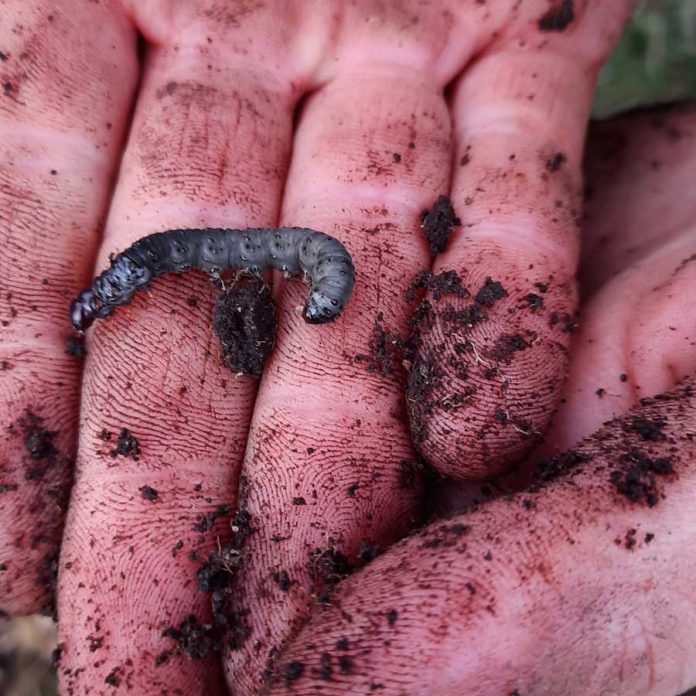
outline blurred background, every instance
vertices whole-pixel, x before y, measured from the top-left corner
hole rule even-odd
[[[621,40],[601,73],[595,97],[593,118],[606,118],[624,111],[696,97],[696,0],[642,0],[627,27]],[[55,676],[52,664],[52,654],[56,646],[56,626],[48,616],[30,616],[13,619],[0,618],[0,696],[56,696]],[[685,696],[696,696],[696,689],[691,689]]]

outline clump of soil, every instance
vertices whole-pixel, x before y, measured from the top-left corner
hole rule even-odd
[[[109,455],[113,458],[120,456],[133,459],[135,461],[139,460],[141,453],[140,445],[138,439],[126,428],[122,428],[117,439],[115,447],[109,451]]]
[[[189,615],[176,627],[170,627],[164,630],[162,635],[175,641],[178,651],[198,660],[202,659],[212,651],[219,649],[216,633],[213,624],[203,624],[193,615]],[[156,659],[157,664],[162,664],[167,661],[162,653]]]
[[[310,552],[307,567],[309,578],[312,585],[312,591],[320,603],[326,603],[330,601],[330,592],[339,582],[350,574],[351,566],[347,557],[334,546],[333,540],[329,539],[327,547],[314,549]]]
[[[239,649],[250,633],[246,610],[233,610],[230,605],[232,594],[232,580],[245,560],[243,549],[248,537],[256,531],[251,524],[251,517],[246,510],[240,509],[230,523],[232,534],[229,542],[211,554],[199,567],[196,574],[198,591],[211,594],[212,614],[212,623],[202,624],[192,616],[187,617],[178,627],[169,627],[162,635],[174,640],[178,646],[173,650],[165,650],[156,657],[156,665],[166,663],[172,653],[185,653],[199,660],[211,651],[218,652],[224,648]],[[216,519],[231,512],[228,505],[220,505],[209,514],[201,517],[196,527],[197,531],[206,532],[212,530]]]
[[[238,281],[221,293],[216,302],[213,317],[213,325],[221,343],[224,363],[234,373],[260,377],[266,361],[274,346],[276,333],[275,313],[275,305],[268,287],[260,278],[254,276]]]
[[[23,443],[31,464],[26,470],[25,477],[29,480],[42,479],[48,470],[54,466],[56,462],[58,451],[54,443],[57,432],[48,430],[43,426],[44,418],[36,415],[28,408],[23,416],[18,420],[23,438]]]
[[[452,231],[454,227],[461,225],[461,221],[456,215],[450,199],[444,195],[440,195],[433,206],[431,210],[424,210],[421,214],[421,223],[433,257],[444,252],[447,246]]]
[[[462,285],[461,277],[453,270],[443,271],[438,274],[434,274],[427,270],[421,270],[414,277],[406,293],[406,298],[408,302],[413,301],[416,297],[418,290],[425,289],[430,291],[435,300],[440,300],[442,296],[450,294],[460,297],[468,297],[469,293]]]
[[[591,461],[594,457],[591,453],[573,449],[570,449],[555,456],[543,459],[537,462],[533,479],[534,483],[533,488],[537,488],[544,484],[566,475],[577,468],[581,464]]]
[[[639,450],[631,449],[621,459],[627,465],[624,469],[612,471],[610,475],[611,482],[619,493],[623,495],[632,502],[646,504],[650,507],[655,506],[659,500],[656,476],[664,476],[674,473],[672,459],[665,457],[651,458]]]

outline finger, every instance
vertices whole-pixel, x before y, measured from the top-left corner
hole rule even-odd
[[[639,399],[668,389],[675,381],[696,370],[696,353],[692,348],[693,314],[685,305],[693,295],[694,281],[691,259],[694,252],[693,200],[681,192],[696,168],[696,139],[691,136],[696,124],[695,111],[687,106],[665,113],[660,110],[625,116],[592,127],[585,164],[587,202],[583,225],[583,242],[586,246],[580,270],[581,283],[586,298],[579,321],[580,328],[574,342],[568,382],[564,388],[559,407],[541,445],[524,464],[496,481],[483,484],[438,482],[431,500],[440,515],[463,510],[494,495],[527,487],[537,459],[560,452],[638,403]]]
[[[84,375],[81,431],[76,478],[62,556],[59,607],[63,656],[59,673],[63,691],[109,693],[120,686],[138,693],[219,693],[222,687],[218,653],[223,636],[211,619],[210,595],[200,591],[199,569],[211,551],[229,536],[239,466],[257,383],[249,377],[236,378],[222,364],[219,345],[211,330],[213,287],[208,278],[195,273],[156,280],[150,291],[94,326]],[[123,250],[137,238],[164,228],[215,226],[231,227],[275,223],[290,140],[296,74],[287,67],[282,46],[261,13],[238,25],[202,7],[183,5],[174,10],[164,2],[134,13],[143,33],[159,43],[148,45],[139,96],[100,255],[101,268],[111,252]],[[255,44],[259,54],[248,54],[248,36],[271,37],[268,45]]]
[[[440,91],[451,70],[456,47],[444,51],[447,61],[438,59],[442,37],[449,31],[447,18],[438,11],[420,12],[418,22],[391,33],[401,16],[391,16],[373,3],[363,3],[341,14],[331,35],[348,37],[327,54],[318,72],[326,79],[305,103],[299,120],[283,207],[283,224],[306,224],[339,236],[352,252],[357,274],[354,294],[339,321],[316,332],[302,324],[295,309],[301,302],[298,286],[286,283],[281,299],[282,317],[276,348],[259,391],[244,466],[245,493],[241,503],[254,531],[244,542],[244,560],[234,579],[232,607],[243,623],[242,639],[227,654],[226,671],[236,693],[256,693],[265,671],[306,614],[309,605],[331,602],[332,587],[351,567],[363,563],[405,533],[414,522],[420,489],[412,463],[414,456],[402,411],[403,374],[397,345],[405,332],[409,306],[403,299],[412,277],[430,261],[418,217],[446,189],[449,172],[449,117]],[[385,64],[368,65],[361,62],[364,55],[390,56]]]
[[[596,254],[598,271],[592,271],[589,257],[586,266],[591,287],[605,275],[605,281],[584,306],[581,328],[576,340],[570,374],[560,406],[541,452],[546,453],[563,449],[638,402],[641,398],[655,395],[696,369],[696,319],[691,308],[696,286],[696,220],[693,202],[682,203],[680,191],[696,169],[696,114],[688,112],[662,115],[659,129],[655,128],[654,115],[624,120],[622,159],[593,181],[599,197],[589,202],[587,234]],[[636,182],[635,190],[628,189],[628,179]],[[608,235],[607,221],[617,224]],[[622,221],[617,209],[627,211]],[[678,147],[674,137],[682,132]],[[621,121],[606,128],[620,128]],[[604,168],[610,162],[603,156]]]
[[[692,629],[696,617],[690,595],[696,557],[683,551],[694,544],[693,513],[685,502],[691,498],[696,481],[696,391],[692,380],[607,425],[565,456],[546,463],[537,488],[484,506],[472,513],[435,523],[398,546],[342,585],[335,605],[318,612],[278,662],[273,693],[310,693],[457,694],[665,694],[677,694],[696,682],[696,644]],[[645,439],[637,422],[655,422],[659,437]]]
[[[462,222],[462,230],[451,239],[448,250],[436,260],[434,271],[455,270],[469,294],[462,298],[450,294],[432,302],[420,325],[420,352],[410,372],[408,401],[414,441],[427,460],[440,472],[454,478],[481,479],[507,469],[539,439],[558,400],[568,362],[568,348],[575,318],[576,294],[574,279],[578,255],[577,224],[579,216],[580,164],[585,124],[597,70],[618,32],[627,10],[626,3],[574,2],[573,20],[561,31],[551,31],[539,21],[516,24],[488,46],[455,86],[453,100],[456,151],[452,198]]]
[[[0,441],[0,612],[20,613],[52,611],[58,548],[68,498],[76,440],[80,360],[65,351],[69,330],[67,312],[70,299],[90,272],[136,79],[135,38],[126,21],[109,6],[69,2],[60,4],[38,1],[4,3],[0,25],[0,195],[0,314],[2,325],[0,416],[3,426]]]

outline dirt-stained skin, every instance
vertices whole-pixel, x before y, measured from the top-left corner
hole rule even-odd
[[[536,446],[561,395],[575,332],[581,154],[594,77],[619,30],[629,3],[549,0],[406,3],[109,2],[68,5],[36,0],[13,5],[0,27],[0,192],[6,243],[0,251],[4,423],[14,425],[3,438],[0,524],[0,609],[16,613],[48,605],[52,584],[38,573],[56,553],[71,471],[74,478],[59,567],[60,679],[64,693],[225,693],[254,694],[263,682],[278,690],[418,692],[440,684],[442,693],[574,693],[568,670],[613,687],[617,663],[626,689],[668,693],[696,679],[686,667],[674,669],[652,635],[682,638],[670,616],[692,611],[679,602],[689,568],[687,505],[676,505],[689,483],[691,395],[643,406],[649,429],[619,420],[584,450],[546,466],[545,477],[572,463],[573,469],[538,490],[426,528],[392,552],[388,548],[420,523],[423,469],[471,481],[504,470]],[[88,334],[84,364],[64,352],[68,301],[119,253],[147,234],[166,229],[305,225],[334,235],[349,250],[357,270],[355,295],[337,321],[319,331],[301,320],[302,287],[278,282],[275,295],[281,319],[263,379],[235,378],[225,366],[212,330],[215,289],[198,273],[160,280],[156,298],[140,297]],[[626,355],[613,381],[593,388],[626,389],[621,409],[684,378],[687,357],[645,386]],[[455,213],[449,235],[426,237],[422,216],[446,193]],[[283,652],[312,612],[317,612],[289,653]],[[45,487],[60,472],[56,506]],[[43,478],[26,480],[26,473],[49,462]],[[461,653],[461,635],[472,636],[473,649]],[[606,625],[624,627],[607,642]],[[674,278],[691,278],[688,262]],[[354,627],[363,627],[365,655]],[[512,654],[518,671],[502,664]]]

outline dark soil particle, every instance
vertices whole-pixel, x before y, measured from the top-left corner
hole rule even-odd
[[[603,388],[598,388],[595,393],[600,399],[603,398],[606,393],[606,390]]]
[[[421,223],[433,257],[444,252],[446,248],[453,228],[461,225],[461,221],[456,215],[450,199],[444,195],[440,195],[437,199],[431,210],[424,210],[421,214]]]
[[[357,559],[359,565],[365,565],[381,555],[384,551],[383,547],[364,538],[360,543],[358,548]]]
[[[343,637],[336,641],[335,645],[335,649],[341,651],[347,651],[350,647],[348,639],[349,638]]]
[[[330,653],[324,651],[320,658],[320,663],[319,676],[322,680],[327,681],[331,681],[333,676],[332,658]]]
[[[414,301],[418,290],[425,289],[430,291],[434,299],[439,301],[444,295],[454,295],[458,297],[469,297],[468,291],[463,287],[461,279],[455,270],[444,271],[438,274],[434,274],[426,270],[422,270],[415,275],[406,293],[406,297],[407,301]]]
[[[433,411],[434,405],[429,397],[433,389],[442,379],[443,372],[434,359],[417,354],[411,365],[407,378],[407,386],[408,400],[418,408],[411,408],[411,425],[412,437],[416,445],[421,443],[427,438],[427,418]]]
[[[530,346],[520,334],[501,334],[488,354],[500,363],[506,364],[510,363],[514,354],[525,350]]]
[[[304,497],[294,497],[292,500],[292,504],[296,506],[302,506],[306,505],[306,501]]]
[[[230,514],[231,510],[231,506],[224,504],[220,504],[214,510],[209,512],[204,515],[199,515],[196,523],[194,526],[194,531],[204,533],[212,529],[219,518]]]
[[[507,292],[499,281],[495,281],[490,276],[485,279],[484,285],[479,289],[474,298],[477,303],[483,306],[490,308],[494,305],[496,301],[508,296]]]
[[[389,626],[392,627],[394,626],[398,617],[398,611],[394,609],[388,611],[386,615],[387,621]]]
[[[221,294],[216,301],[213,317],[213,326],[220,340],[225,365],[235,374],[245,374],[260,378],[266,361],[274,346],[276,333],[275,306],[269,288],[260,278],[253,277],[237,282]]]
[[[635,417],[630,424],[630,428],[640,434],[643,440],[650,441],[655,441],[664,440],[665,436],[662,430],[666,424],[666,421],[659,419],[650,419],[639,417]]]
[[[546,161],[546,169],[550,172],[556,172],[560,170],[567,160],[567,156],[562,152],[557,152],[551,157]]]
[[[528,305],[532,310],[536,310],[543,309],[544,305],[544,301],[542,297],[534,293],[528,293],[524,298]]]
[[[338,659],[340,673],[344,675],[348,675],[352,673],[353,669],[353,662],[349,655],[340,655]]]
[[[538,20],[537,25],[542,32],[563,32],[574,20],[574,5],[573,0],[553,0],[553,6]]]
[[[147,500],[152,501],[156,500],[158,497],[158,491],[149,485],[144,485],[139,490],[142,497]]]
[[[628,380],[628,377],[626,373],[621,373],[619,376],[620,381],[624,383]]]
[[[108,453],[112,458],[116,458],[117,456],[121,456],[133,459],[135,461],[139,460],[141,453],[140,444],[136,437],[126,428],[122,428],[117,439],[115,448],[114,448]]]
[[[121,675],[120,677],[121,667],[115,667],[106,677],[104,681],[108,684],[115,687],[119,687],[121,682]]]
[[[305,670],[305,664],[299,661],[294,661],[283,665],[282,670],[281,670],[283,679],[286,687],[289,687],[303,675]]]
[[[66,353],[71,356],[80,359],[86,357],[87,353],[85,345],[84,336],[80,336],[70,335],[66,341]]]
[[[350,574],[351,566],[347,557],[334,546],[333,540],[329,539],[329,545],[324,548],[316,548],[310,552],[307,567],[309,578],[312,585],[312,593],[321,599],[325,597],[339,582]]]
[[[398,334],[384,328],[382,311],[376,314],[375,322],[369,344],[370,354],[356,354],[355,361],[366,363],[367,371],[371,373],[378,373],[384,376],[388,376],[397,372],[400,368],[403,357],[404,347],[404,342]]]
[[[578,465],[593,460],[593,454],[572,449],[561,453],[553,457],[543,459],[537,462],[534,477],[534,481],[535,487],[554,480],[574,470]]]
[[[30,410],[27,410],[19,422],[24,438],[24,444],[29,456],[33,460],[39,460],[52,459],[58,454],[53,442],[57,433],[43,428],[44,418],[36,415]]]
[[[232,535],[229,542],[211,554],[198,568],[196,576],[199,591],[211,594],[213,619],[212,634],[217,646],[226,645],[232,649],[238,649],[244,642],[250,633],[245,610],[235,611],[230,608],[232,580],[245,559],[243,549],[249,536],[257,530],[251,525],[251,517],[247,511],[239,510],[231,523]],[[229,512],[229,506],[219,505],[215,511],[204,518],[206,530],[211,528],[211,520]]]
[[[631,550],[635,547],[636,543],[636,539],[637,529],[631,529],[626,532],[624,541],[624,545],[627,550]]]
[[[35,414],[28,408],[18,422],[21,432],[24,446],[31,464],[26,468],[25,475],[26,480],[33,480],[42,479],[48,470],[56,464],[58,451],[54,443],[57,432],[44,428],[44,418]]]
[[[281,570],[274,575],[274,580],[278,585],[282,592],[288,592],[290,588],[293,583],[287,571]]]
[[[656,536],[652,533],[646,533],[645,538],[645,543],[648,544],[652,542],[655,537]]]
[[[182,621],[178,627],[171,627],[164,630],[161,636],[172,639],[176,643],[178,651],[185,654],[194,659],[200,660],[207,656],[210,652],[219,649],[218,635],[213,625],[200,623],[194,615],[189,615]]]
[[[656,476],[665,476],[673,473],[673,467],[671,459],[662,457],[653,459],[637,449],[630,449],[621,459],[626,468],[613,470],[610,475],[611,482],[619,493],[632,502],[646,504],[651,508],[659,502],[659,495]]]

